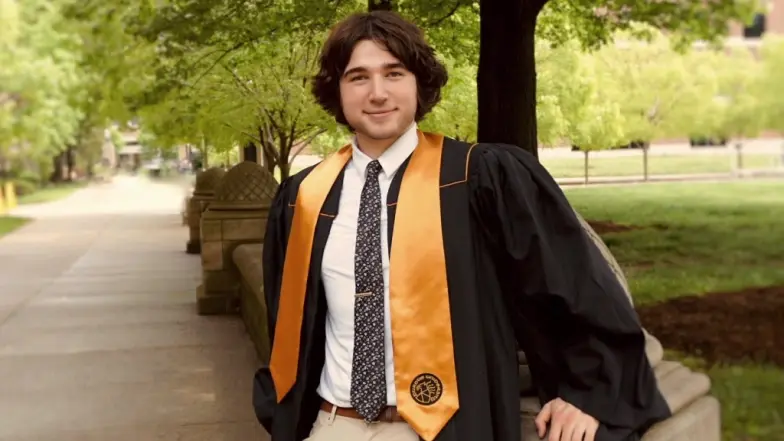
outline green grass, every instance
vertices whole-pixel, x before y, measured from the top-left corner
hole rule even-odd
[[[0,216],[0,237],[11,232],[29,222],[29,219],[25,218],[6,216]]]
[[[784,196],[784,181],[734,181],[719,183],[670,183],[594,188],[572,188],[565,191],[574,206],[586,218],[592,220],[608,220],[621,224],[650,227],[633,231],[603,235],[603,239],[628,274],[637,305],[683,295],[734,289],[754,285],[784,284]]]
[[[736,181],[723,183],[673,183],[612,187],[574,188],[565,190],[574,207],[587,219],[650,227],[645,229],[603,235],[604,240],[625,270],[637,305],[649,304],[684,295],[701,294],[712,291],[736,290],[747,286],[784,285],[784,181]],[[707,372],[713,383],[713,392],[722,403],[723,436],[726,441],[782,441],[784,437],[784,370],[780,367],[744,365],[705,366],[697,360],[681,355],[679,359]]]
[[[679,359],[691,368],[705,372],[712,378],[712,393],[721,400],[722,412],[723,437],[725,441],[779,441],[784,439],[784,393],[784,370],[778,367],[765,365],[759,366],[746,364],[740,365],[707,366],[701,360],[682,354],[666,351],[664,356],[669,359]]]
[[[52,202],[69,196],[78,189],[82,188],[87,184],[80,182],[58,184],[44,187],[26,195],[20,196],[18,199],[18,204],[28,204]]]
[[[650,155],[648,163],[649,175],[686,174],[729,173],[733,171],[735,155]],[[644,172],[642,152],[638,156],[622,157],[599,157],[589,155],[589,176],[642,176]],[[584,157],[577,152],[573,158],[558,158],[542,156],[541,162],[555,178],[569,178],[584,177]],[[776,155],[743,153],[743,169],[765,169],[779,167],[779,160]]]
[[[723,413],[723,438],[727,441],[753,440],[760,441],[779,441],[784,440],[784,383],[784,369],[768,366],[746,366],[718,366],[710,368],[706,371],[713,381],[713,392],[720,399]]]

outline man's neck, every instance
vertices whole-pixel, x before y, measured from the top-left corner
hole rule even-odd
[[[378,159],[402,134],[395,138],[385,139],[383,140],[373,139],[357,134],[356,139],[357,147],[366,155],[372,159]]]

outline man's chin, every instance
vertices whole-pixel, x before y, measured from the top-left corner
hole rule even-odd
[[[390,123],[389,127],[365,127],[362,131],[364,136],[371,139],[378,140],[386,140],[392,138],[396,138],[402,135],[403,131],[399,129],[396,125]]]

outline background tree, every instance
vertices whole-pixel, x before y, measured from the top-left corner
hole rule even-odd
[[[646,27],[636,33],[646,32],[650,35],[645,39],[636,38],[635,32],[619,32],[612,43],[605,45],[591,56],[597,61],[597,74],[601,83],[609,86],[607,90],[612,94],[612,101],[618,103],[624,122],[625,137],[620,144],[641,146],[643,154],[643,174],[646,180],[648,176],[648,146],[655,139],[682,134],[695,109],[693,104],[710,97],[703,96],[690,79],[694,74],[689,70],[688,53],[676,53],[671,42],[662,32]]]
[[[624,131],[626,121],[621,111],[621,104],[614,99],[619,95],[611,89],[618,84],[603,82],[599,72],[601,61],[596,57],[586,54],[581,57],[577,70],[577,76],[580,80],[574,104],[569,108],[570,112],[566,116],[571,123],[568,130],[568,137],[573,145],[577,146],[584,154],[584,182],[588,184],[589,170],[589,153],[592,151],[610,149],[620,145],[628,137]]]
[[[420,124],[422,130],[439,132],[459,140],[474,142],[477,138],[476,79],[476,68],[470,64],[459,63],[450,57],[445,57],[444,61],[449,73],[449,80],[442,92],[442,100]]]
[[[576,40],[560,41],[556,43],[541,38],[537,40],[536,61],[538,67],[537,98],[537,132],[538,144],[544,146],[552,146],[561,145],[569,142],[569,133],[573,125],[579,122],[574,120],[581,112],[586,103],[589,85],[586,81],[585,73],[581,69],[581,57],[579,44]]]
[[[742,149],[744,141],[758,136],[766,126],[769,116],[764,95],[770,92],[764,88],[762,63],[758,61],[753,53],[746,48],[738,48],[728,51],[723,56],[715,58],[717,64],[719,105],[717,134],[724,138],[733,139],[736,150],[736,165],[738,169],[743,168],[742,159]]]
[[[781,81],[782,72],[784,72],[784,38],[778,36],[766,35],[762,46],[760,55],[762,62],[762,69],[760,83],[760,87],[767,92],[762,95],[762,105],[766,110],[768,117],[766,123],[766,128],[777,132],[784,135],[784,99],[780,99],[784,94],[784,82]],[[780,163],[784,166],[784,143],[781,147]]]
[[[5,26],[0,31],[0,62],[3,66],[0,77],[0,169],[7,178],[24,178],[33,185],[40,181],[40,177],[45,171],[36,171],[44,163],[43,159],[56,152],[64,145],[73,141],[81,115],[80,110],[72,104],[80,86],[79,54],[66,49],[76,43],[77,35],[66,30],[61,16],[62,10],[57,4],[40,0],[19,2],[4,0],[0,5]],[[34,171],[24,177],[24,169],[29,169]]]

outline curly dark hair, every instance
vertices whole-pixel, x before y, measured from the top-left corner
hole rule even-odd
[[[446,85],[448,78],[447,70],[437,58],[434,50],[425,40],[423,31],[414,24],[404,19],[396,13],[388,11],[375,11],[371,12],[355,14],[345,19],[333,28],[324,45],[320,57],[320,71],[312,78],[312,93],[319,104],[341,124],[349,126],[341,107],[339,83],[356,45],[363,40],[371,40],[381,44],[409,70],[415,75],[417,82],[418,106],[414,117],[417,122],[421,121],[441,99],[441,89]]]

